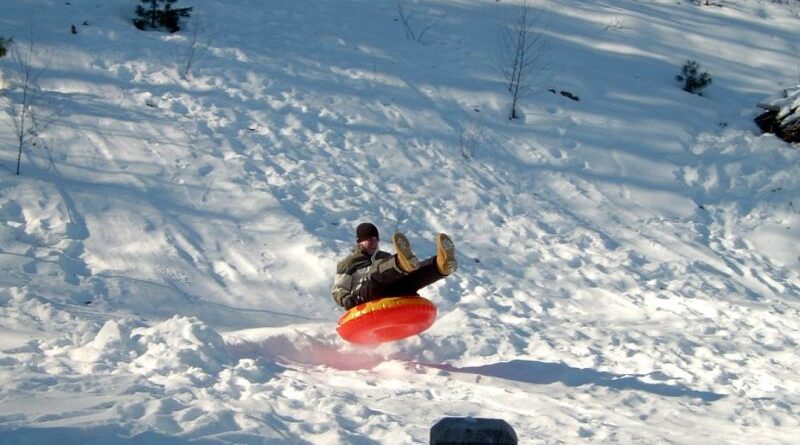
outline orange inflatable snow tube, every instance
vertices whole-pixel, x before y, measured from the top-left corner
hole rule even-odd
[[[435,320],[437,312],[436,306],[430,301],[422,297],[421,296],[388,297],[368,302],[352,308],[343,314],[339,319],[337,330],[342,338],[354,344],[375,344],[398,340],[420,333],[429,328]]]

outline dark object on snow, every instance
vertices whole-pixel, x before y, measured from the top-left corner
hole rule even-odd
[[[505,420],[500,419],[461,417],[447,417],[440,420],[430,429],[430,445],[475,445],[479,444],[486,445],[517,445],[518,441],[515,431]]]
[[[700,65],[695,61],[689,59],[682,68],[681,74],[676,76],[676,80],[684,83],[683,89],[688,92],[694,94],[703,95],[699,91],[713,82],[710,76],[707,72],[700,72]]]
[[[767,110],[756,117],[754,120],[763,133],[768,133],[775,134],[780,131],[779,123],[777,117],[779,111],[771,110]]]
[[[138,5],[136,11],[137,18],[133,20],[134,25],[141,30],[166,28],[169,32],[173,33],[180,30],[179,22],[181,17],[189,18],[193,7],[172,9],[172,4],[179,0],[141,0],[139,1],[146,6]],[[158,3],[163,3],[162,9],[159,9]]]
[[[763,133],[771,133],[783,140],[790,143],[800,143],[800,118],[797,118],[786,124],[779,119],[777,111],[766,111],[755,118],[754,120]]]
[[[76,34],[78,33],[76,28],[74,24],[72,25],[71,26],[71,32],[72,34]]]
[[[780,93],[757,105],[766,111],[757,116],[754,120],[763,133],[771,133],[785,141],[791,143],[800,143],[800,86],[788,89],[785,89]]]
[[[565,97],[575,101],[580,101],[579,97],[571,93],[572,92],[562,90],[561,92],[560,90],[560,94]],[[554,89],[548,89],[547,91],[551,92],[551,93],[555,94],[558,92]]]
[[[10,38],[6,38],[0,37],[0,58],[5,57],[7,53],[8,46],[12,43],[12,39]]]
[[[578,101],[580,100],[579,97],[567,91],[561,91],[560,93],[561,95],[570,99],[574,101]]]

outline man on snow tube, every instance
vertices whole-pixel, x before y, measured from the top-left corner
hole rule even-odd
[[[371,223],[362,223],[356,228],[356,244],[349,255],[338,263],[332,291],[332,296],[336,303],[348,310],[358,305],[384,297],[405,296],[417,295],[418,290],[446,277],[456,271],[457,264],[453,242],[448,235],[441,233],[436,237],[437,255],[420,262],[416,257],[406,236],[398,232],[391,237],[396,253],[393,255],[379,249],[380,238],[377,227]]]

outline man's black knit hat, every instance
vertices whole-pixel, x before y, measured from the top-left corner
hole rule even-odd
[[[373,236],[379,238],[379,233],[377,227],[371,223],[361,223],[357,228],[356,232],[356,236],[357,242],[360,242],[369,239]]]

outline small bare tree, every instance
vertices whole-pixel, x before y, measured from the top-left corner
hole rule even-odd
[[[41,118],[35,114],[34,103],[41,92],[38,86],[38,80],[45,71],[49,65],[49,59],[40,68],[34,65],[35,41],[31,32],[31,37],[27,45],[23,46],[17,44],[13,45],[10,52],[13,66],[10,71],[9,90],[9,97],[11,102],[10,125],[14,133],[17,151],[16,175],[20,175],[21,160],[23,152],[33,137],[52,121],[48,118]]]
[[[195,25],[191,33],[191,37],[189,39],[189,45],[185,52],[183,65],[181,68],[181,78],[187,81],[190,71],[198,60],[199,60],[203,57],[209,46],[209,42],[200,42],[198,38],[200,31],[200,25]]]
[[[416,25],[412,22],[416,20],[417,11],[406,12],[401,3],[398,2],[398,7],[399,19],[404,29],[407,39],[425,44],[423,38],[427,32],[439,23],[448,15],[449,11],[447,11],[437,16],[432,16],[428,13],[424,14],[422,25]]]
[[[501,26],[498,39],[500,68],[512,98],[511,110],[508,119],[518,119],[517,105],[520,99],[530,92],[533,77],[544,69],[542,60],[545,43],[542,33],[539,28],[543,21],[543,13],[534,9],[528,0],[523,0],[521,4],[513,8],[505,23]]]

